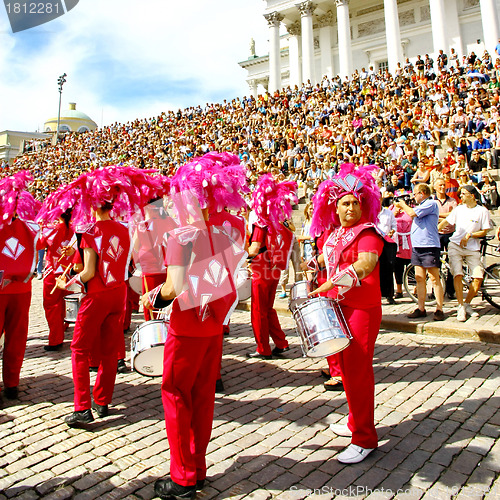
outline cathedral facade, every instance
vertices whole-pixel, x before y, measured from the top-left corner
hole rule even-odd
[[[309,80],[313,84],[320,82],[323,76],[339,75],[344,78],[363,68],[384,69],[394,72],[399,62],[402,66],[406,59],[413,61],[420,55],[430,54],[435,59],[440,49],[449,55],[452,48],[460,57],[473,51],[481,57],[487,49],[494,60],[497,56],[495,49],[500,37],[498,16],[500,0],[297,0],[266,0],[264,15],[269,27],[269,44],[264,54],[258,55],[252,43],[248,59],[239,63],[247,72],[247,81],[252,95],[256,95],[264,89],[273,92],[284,87],[298,85]]]

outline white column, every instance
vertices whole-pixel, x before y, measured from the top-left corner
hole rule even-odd
[[[339,64],[339,76],[343,79],[347,76],[350,78],[353,72],[350,25],[348,0],[336,0],[337,12],[338,36]]]
[[[393,75],[396,70],[397,63],[403,63],[403,58],[399,22],[397,0],[384,0],[385,28],[386,26],[386,39],[388,58],[389,70]]]
[[[332,46],[331,33],[333,22],[333,13],[329,11],[318,19],[318,25],[320,29],[319,40],[321,59],[321,74],[319,79],[326,75],[330,79],[333,75],[333,63]]]
[[[268,90],[270,93],[281,89],[281,77],[280,54],[280,40],[279,33],[280,23],[284,17],[277,12],[274,12],[269,14],[265,14],[264,16],[268,22],[270,30],[269,66],[269,83]]]
[[[457,0],[445,0],[446,24],[446,30],[448,38],[448,43],[447,50],[443,49],[445,53],[449,56],[451,47],[453,47],[458,55],[462,58],[463,52],[463,46],[458,13]]]
[[[498,15],[495,0],[480,0],[480,6],[483,30],[484,41],[486,49],[494,61],[498,56],[495,51],[495,48],[499,40],[499,34]]]
[[[448,48],[446,28],[446,20],[444,0],[430,0],[430,7],[432,30],[434,52],[434,56],[438,54],[440,49],[443,49],[446,54],[448,52]]]
[[[300,56],[300,35],[301,31],[299,22],[296,22],[286,27],[289,34],[289,56],[290,86],[292,89],[295,85],[300,86],[302,82],[302,76]]]
[[[247,82],[249,86],[250,91],[250,95],[254,97],[255,98],[257,98],[258,94],[257,91],[258,85],[256,80],[248,80]]]
[[[314,57],[313,20],[313,12],[317,5],[308,0],[297,5],[301,15],[302,45],[302,71],[303,81],[307,82],[309,79],[314,86],[315,82]]]

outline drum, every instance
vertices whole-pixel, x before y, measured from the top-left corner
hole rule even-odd
[[[133,368],[140,374],[153,377],[162,375],[163,369],[163,356],[164,346],[167,335],[168,324],[161,320],[151,320],[140,325],[135,331],[132,337],[131,344],[131,363]]]
[[[297,281],[292,287],[290,291],[289,310],[293,311],[302,304],[306,301],[311,299],[308,294],[313,290],[313,283],[309,281]]]
[[[236,284],[238,296],[238,301],[243,301],[248,300],[251,296],[251,278],[247,267],[241,267],[238,271],[236,278]]]
[[[136,269],[128,281],[130,287],[136,294],[141,295],[142,295],[142,277],[140,269]]]
[[[325,357],[339,352],[348,346],[352,337],[347,324],[338,303],[329,298],[323,297],[316,297],[308,300],[300,305],[292,312],[297,325],[297,330],[301,340],[304,354],[309,357]]]
[[[81,294],[72,294],[64,297],[65,303],[65,316],[64,320],[68,323],[75,323],[76,321],[79,309],[80,308]]]

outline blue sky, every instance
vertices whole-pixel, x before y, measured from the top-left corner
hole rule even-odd
[[[41,130],[46,119],[57,115],[58,98],[57,77],[67,72],[62,99],[62,109],[67,109],[69,102],[76,102],[78,109],[88,114],[100,125],[158,115],[160,111],[221,100],[247,94],[246,73],[236,63],[248,57],[250,40],[254,37],[258,56],[267,53],[267,24],[262,16],[265,3],[261,0],[188,0],[184,2],[164,0],[80,0],[77,6],[65,15],[44,25],[14,34],[10,28],[5,8],[0,4],[0,131],[5,129],[25,131]]]

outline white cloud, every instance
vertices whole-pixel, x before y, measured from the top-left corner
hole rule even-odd
[[[245,72],[236,64],[248,56],[250,37],[255,38],[259,54],[266,52],[267,26],[262,16],[264,4],[261,0],[233,0],[174,2],[162,0],[81,0],[75,8],[57,20],[21,33],[12,34],[5,12],[0,6],[0,66],[3,74],[0,83],[0,129],[29,130],[41,128],[45,119],[57,115],[58,96],[57,77],[65,72],[69,75],[63,91],[62,108],[67,108],[67,102],[77,102],[78,108],[88,114],[101,126],[101,115],[105,124],[158,114],[165,109],[205,103],[219,97],[232,97],[246,94]]]

